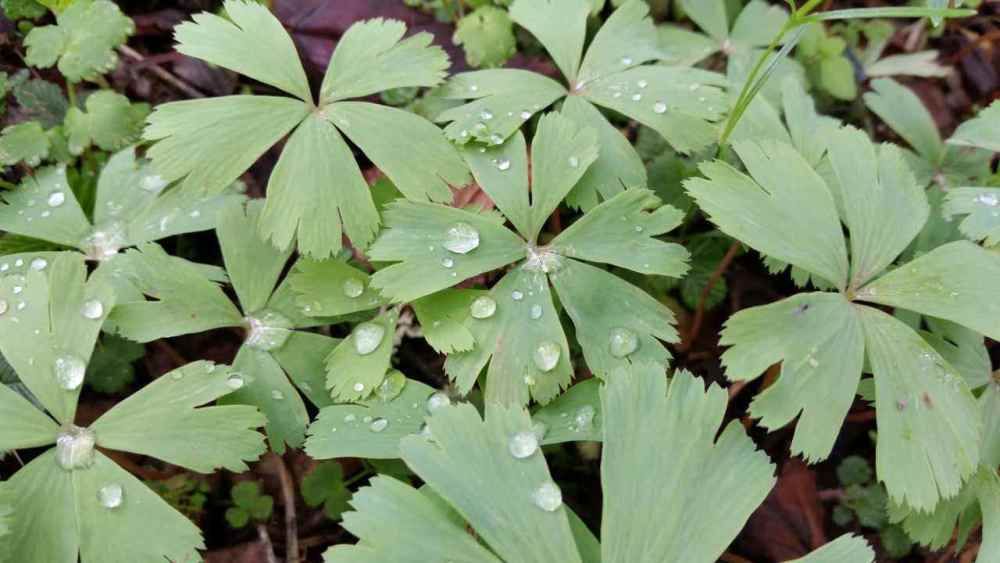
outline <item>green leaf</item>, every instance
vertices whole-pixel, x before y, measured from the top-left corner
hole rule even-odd
[[[598,377],[613,377],[613,369],[637,362],[654,362],[666,365],[671,356],[660,341],[675,342],[679,339],[673,325],[675,321],[671,310],[641,289],[612,274],[588,264],[565,258],[561,267],[550,277],[561,302],[574,324],[576,334],[588,366]]]
[[[729,34],[728,16],[726,12],[726,4],[724,0],[680,0],[680,5],[688,17],[720,44],[728,38]]]
[[[806,91],[804,84],[795,77],[786,77],[782,82],[782,108],[793,145],[797,148],[807,162],[814,166],[818,166],[827,150],[830,139],[824,130],[829,127],[834,127],[838,122],[834,119],[822,116],[816,111],[814,100]],[[836,192],[833,197],[838,198]]]
[[[240,0],[225,0],[224,7],[226,18],[205,12],[193,16],[194,22],[185,22],[175,28],[176,48],[179,52],[234,71],[289,93],[308,103],[313,102],[307,79],[293,42],[277,18],[262,4]]]
[[[824,57],[819,63],[818,71],[820,84],[824,90],[839,100],[850,101],[856,99],[858,91],[854,67],[851,60],[844,56]]]
[[[43,446],[55,443],[59,432],[59,428],[54,421],[25,398],[8,386],[0,384],[0,404],[6,416],[10,418],[0,431],[0,451],[7,451],[17,449]]]
[[[243,528],[249,523],[250,517],[249,512],[242,508],[238,507],[231,507],[226,510],[225,515],[226,520],[230,527],[237,528]]]
[[[0,7],[3,10],[5,17],[12,21],[22,19],[36,19],[44,16],[47,12],[46,8],[34,0],[0,0]]]
[[[227,272],[244,311],[250,313],[254,313],[265,307],[273,292],[284,267],[291,253],[291,249],[282,252],[256,236],[263,202],[258,199],[246,205],[229,205],[220,212],[217,229],[217,234]]]
[[[845,222],[850,232],[850,244],[852,267],[850,287],[859,288],[893,262],[911,242],[927,221],[929,207],[922,188],[916,183],[898,148],[892,145],[882,145],[878,152],[866,133],[848,126],[830,134],[829,154],[839,185],[844,205]]]
[[[110,320],[121,335],[134,341],[147,342],[161,338],[204,331],[216,328],[241,325],[243,316],[218,285],[206,277],[196,264],[167,254],[162,248],[152,243],[147,243],[116,258],[115,264],[138,291],[153,299],[120,303],[113,311]],[[150,323],[148,319],[156,319],[157,323]]]
[[[43,159],[47,158],[49,154],[50,142],[40,124],[34,121],[29,121],[5,127],[0,133],[0,166],[11,166],[23,161],[30,166],[34,167],[39,165]]]
[[[79,155],[93,143],[104,150],[113,151],[138,140],[144,119],[148,113],[148,106],[144,104],[130,104],[128,98],[110,90],[101,90],[86,97],[85,112],[75,107],[70,108],[65,118],[65,131],[69,139],[69,149],[72,154]]]
[[[449,123],[444,132],[450,140],[463,144],[472,140],[488,144],[499,144],[512,135],[527,120],[565,95],[567,90],[556,81],[540,74],[520,69],[495,69],[461,73],[452,76],[440,93],[446,99],[473,99],[469,103],[443,111],[434,120],[438,122]]]
[[[54,450],[49,450],[30,462],[11,477],[4,485],[12,494],[12,507],[17,516],[12,522],[12,533],[4,538],[11,560],[60,562],[77,560],[80,547],[79,516],[74,508],[76,497],[72,475],[59,467],[56,462]],[[39,530],[61,531],[61,533],[52,533],[44,542],[38,539]]]
[[[463,322],[474,300],[486,294],[485,292],[460,289],[448,289],[421,298],[411,303],[415,314],[420,323],[423,336],[428,344],[438,352],[444,354],[468,351],[474,347],[475,343],[473,336]]]
[[[371,320],[359,324],[349,336],[342,340],[326,359],[326,388],[331,390],[331,396],[342,401],[350,401],[362,399],[372,394],[383,380],[390,365],[390,361],[394,346],[394,336],[398,314],[395,309],[380,314]],[[381,329],[381,336],[375,342],[374,333]],[[374,349],[365,349],[374,344]],[[359,335],[363,341],[358,342]]]
[[[341,340],[320,334],[308,332],[292,331],[283,346],[270,352],[291,380],[314,405],[321,408],[333,403],[325,387],[326,376],[324,366],[325,360]]]
[[[0,352],[18,374],[21,381],[56,420],[65,424],[73,421],[81,382],[68,383],[69,388],[63,388],[54,376],[57,363],[73,365],[88,362],[103,321],[114,305],[114,296],[111,288],[96,278],[87,281],[85,265],[80,254],[63,253],[42,271],[32,267],[25,275],[16,274],[4,277],[0,283],[0,298],[6,305],[6,313],[0,316]]]
[[[1000,102],[995,102],[980,112],[977,117],[962,124],[948,140],[948,144],[963,146],[977,147],[1000,153]]]
[[[684,214],[670,205],[660,205],[659,199],[648,189],[630,189],[606,201],[590,211],[557,236],[550,244],[550,248],[564,255],[579,259],[610,264],[646,274],[652,274],[680,278],[687,272],[689,253],[678,244],[667,243],[657,238],[680,225]]]
[[[580,129],[590,128],[598,134],[598,157],[568,195],[565,201],[569,206],[589,211],[598,204],[598,195],[602,199],[610,199],[625,189],[647,186],[647,175],[642,160],[625,135],[609,122],[598,109],[577,95],[566,98],[561,110],[561,114],[576,123]]]
[[[970,239],[974,241],[985,241],[986,246],[995,246],[1000,245],[1000,189],[990,188],[963,187],[951,189],[947,192],[943,212],[946,217],[957,215],[966,215],[959,225],[959,230]]]
[[[773,432],[798,418],[797,426],[791,446],[793,455],[801,454],[807,461],[816,462],[829,456],[854,397],[861,375],[864,358],[864,336],[860,322],[853,308],[841,295],[832,293],[805,293],[768,305],[749,308],[729,318],[719,344],[731,346],[721,357],[728,378],[735,381],[756,379],[772,365],[781,362],[781,374],[777,381],[755,397],[750,409],[752,416],[761,419],[761,425]]]
[[[4,205],[0,206],[0,228],[9,233],[13,233],[77,248],[90,231],[90,224],[78,203],[67,179],[65,166],[43,167],[36,174],[25,179],[17,190],[3,192]]]
[[[168,184],[183,177],[186,191],[216,193],[228,186],[267,150],[292,130],[309,112],[308,106],[300,101],[282,97],[260,96],[227,96],[216,98],[180,101],[157,105],[147,119],[148,125],[143,133],[144,140],[157,141],[146,153],[152,159],[156,170]]]
[[[957,370],[971,389],[977,389],[990,382],[992,371],[991,362],[982,335],[972,330],[951,322],[927,317],[926,322],[930,328],[930,332],[920,331],[921,336],[951,365]]]
[[[726,84],[725,78],[718,74],[695,68],[654,65],[644,65],[594,80],[586,85],[581,93],[588,100],[598,105],[617,111],[655,130],[680,152],[689,153],[718,141],[716,127],[711,123],[720,119],[727,105],[720,87]]]
[[[720,230],[765,254],[791,263],[840,287],[844,287],[848,268],[847,255],[836,207],[830,191],[823,180],[792,146],[768,141],[742,141],[734,144],[735,149],[754,178],[749,177],[730,165],[719,161],[703,164],[699,167],[707,179],[693,178],[685,181],[685,188]]]
[[[68,102],[60,87],[54,83],[39,79],[32,79],[13,86],[14,95],[20,108],[29,119],[37,121],[46,129],[62,124],[68,108]]]
[[[643,364],[615,373],[601,393],[604,421],[604,443],[600,468],[604,503],[601,531],[603,561],[666,561],[709,562],[717,560],[775,484],[774,469],[765,454],[758,451],[737,420],[718,433],[728,400],[724,390],[712,384],[706,392],[702,381],[685,372],[677,372],[669,382],[658,364]],[[705,482],[714,484],[707,488],[698,485]],[[683,541],[695,535],[699,541]]]
[[[119,393],[134,381],[134,374],[133,363],[144,356],[144,346],[110,334],[106,334],[98,341],[90,362],[87,367],[86,382],[92,388],[102,393],[111,394]]]
[[[298,261],[289,277],[289,282],[299,305],[310,308],[310,314],[320,316],[341,315],[374,309],[385,303],[378,292],[371,288],[368,274],[336,258],[319,261],[303,259]]]
[[[933,163],[940,163],[944,156],[945,146],[940,136],[938,128],[929,112],[917,96],[909,89],[890,79],[879,79],[872,81],[873,91],[864,95],[864,100],[869,109],[877,115],[902,137],[923,157]]]
[[[296,238],[299,251],[314,258],[322,259],[338,251],[341,246],[342,230],[356,245],[367,246],[377,231],[379,220],[369,189],[348,146],[332,124],[317,114],[310,114],[289,139],[269,179],[268,196],[260,220],[260,234],[280,248],[288,248]]]
[[[276,359],[267,351],[255,349],[245,343],[239,350],[233,362],[233,368],[243,379],[244,383],[227,396],[220,400],[220,404],[235,405],[248,405],[258,408],[266,419],[266,431],[271,449],[280,456],[285,450],[286,445],[293,448],[299,448],[304,441],[309,418],[306,408],[297,390],[291,383]]]
[[[518,432],[531,431],[531,419],[524,410],[488,404],[485,422],[470,404],[437,410],[428,422],[433,441],[417,436],[404,438],[400,444],[404,460],[431,488],[458,511],[486,544],[503,560],[525,562],[557,561],[569,563],[580,560],[569,526],[565,510],[544,511],[533,505],[532,496],[539,485],[552,481],[543,456],[537,454],[523,459],[512,456],[508,450],[510,437]],[[351,530],[351,523],[345,514],[345,525]],[[481,556],[471,560],[484,560]]]
[[[719,50],[720,44],[713,39],[702,34],[691,31],[683,27],[667,24],[658,26],[658,34],[660,45],[661,59],[665,64],[680,66],[692,66],[704,60]]]
[[[231,393],[242,383],[239,375],[225,367],[199,360],[165,374],[115,406],[99,418],[91,427],[102,447],[146,455],[202,473],[209,473],[220,467],[237,472],[248,470],[246,462],[256,460],[264,450],[262,436],[254,430],[265,423],[264,417],[254,408],[246,406],[213,406],[196,408]]]
[[[473,350],[449,355],[444,368],[463,396],[471,390],[481,370],[488,363],[485,391],[487,402],[524,405],[532,398],[541,403],[546,403],[554,398],[569,385],[573,373],[567,340],[554,305],[545,274],[523,268],[517,268],[508,272],[489,292],[496,305],[495,313],[485,318],[466,317],[465,325],[473,335],[477,344]]]
[[[428,410],[428,399],[436,390],[420,382],[408,379],[399,395],[387,401],[376,395],[353,404],[339,404],[323,407],[309,428],[305,448],[308,455],[316,459],[329,459],[351,457],[378,459],[400,458],[399,440],[408,435],[420,433]],[[372,423],[379,419],[387,420],[388,424],[381,430],[375,431]]]
[[[843,459],[837,467],[837,473],[838,479],[843,486],[858,485],[864,485],[869,483],[873,477],[873,473],[871,467],[866,458],[856,455],[852,455]]]
[[[927,315],[949,320],[977,331],[993,339],[1000,339],[1000,306],[992,294],[990,280],[1000,279],[1000,256],[967,241],[957,241],[939,247],[878,279],[861,290],[857,295],[858,299],[911,310]]]
[[[747,49],[757,47],[766,47],[774,38],[778,36],[788,19],[788,13],[783,7],[765,2],[761,0],[751,0],[743,9],[735,20],[730,36],[732,41],[737,47]]]
[[[329,63],[320,91],[320,106],[342,99],[364,97],[381,91],[407,87],[434,87],[444,79],[449,63],[448,57],[440,47],[431,45],[433,37],[430,33],[422,32],[403,39],[407,26],[401,21],[377,18],[353,24],[340,38]]]
[[[659,39],[652,20],[649,16],[649,5],[644,1],[632,0],[623,4],[607,18],[589,45],[576,78],[576,90],[593,80],[611,75],[635,65],[640,65],[660,58]]]
[[[899,321],[880,311],[869,307],[857,307],[865,333],[868,355],[876,385],[876,408],[879,440],[876,455],[877,472],[893,501],[927,512],[940,501],[958,493],[963,482],[975,472],[980,456],[981,429],[974,398],[960,376],[918,335]]]
[[[591,378],[573,385],[552,401],[532,413],[533,429],[540,423],[544,429],[539,443],[547,445],[576,441],[601,441],[603,437],[603,417],[601,413],[602,407],[599,394],[601,379]]]
[[[786,563],[874,563],[876,554],[863,537],[851,534],[845,534],[803,557]]]
[[[324,554],[325,563],[374,563],[378,561],[435,561],[451,559],[487,563],[501,563],[499,559],[467,532],[462,522],[453,520],[451,510],[417,490],[390,477],[380,476],[372,479],[370,485],[359,490],[350,502],[355,511],[345,513],[343,526],[363,540],[357,545],[335,545]],[[395,533],[390,536],[383,533],[386,522],[392,522]]]
[[[502,66],[516,51],[516,40],[513,30],[513,22],[505,10],[489,5],[485,5],[478,8],[458,21],[453,38],[454,44],[463,46],[467,63],[473,68]]]
[[[451,201],[452,193],[449,186],[463,186],[469,182],[469,174],[459,155],[437,127],[430,122],[408,111],[362,102],[339,102],[329,105],[323,110],[331,121],[360,148],[371,161],[390,178],[398,189],[410,200]]]
[[[591,7],[587,0],[556,1],[552,0],[515,0],[510,7],[511,18],[540,41],[570,84],[576,83],[586,32],[586,23]]]
[[[368,251],[371,260],[399,262],[380,270],[371,278],[372,286],[380,290],[385,297],[397,302],[405,302],[452,286],[464,279],[499,268],[517,260],[525,255],[525,243],[516,235],[487,216],[442,205],[404,201],[400,200],[387,206],[385,213],[387,227]],[[446,248],[449,230],[463,223],[478,233],[479,246],[465,254],[455,253]]]
[[[118,64],[118,57],[114,49],[125,42],[135,31],[134,22],[122,13],[116,4],[107,0],[77,0],[56,17],[57,24],[37,27],[29,32],[24,42],[27,49],[25,63],[42,68],[48,68],[58,63],[58,70],[71,82],[92,79],[100,74],[110,72]]]
[[[462,155],[471,170],[476,182],[491,199],[519,233],[530,233],[532,226],[529,185],[528,152],[524,136],[521,132],[517,132],[503,144],[477,148],[471,145],[464,146],[461,150]]]
[[[300,489],[302,495],[307,505],[314,507],[324,505],[324,511],[328,517],[339,520],[341,514],[349,509],[349,501],[351,497],[351,492],[344,483],[341,465],[335,462],[321,462],[309,473],[303,477]]]
[[[941,53],[936,50],[927,50],[914,53],[901,54],[885,57],[880,59],[866,68],[865,73],[871,77],[906,76],[911,76],[945,78],[952,73],[952,69],[937,62]]]

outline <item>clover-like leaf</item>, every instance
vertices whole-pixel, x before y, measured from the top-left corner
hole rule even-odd
[[[977,117],[962,124],[947,141],[949,144],[981,148],[1000,153],[1000,106],[1000,102],[994,102],[980,113]]]
[[[68,137],[68,149],[73,154],[79,154],[92,144],[108,151],[115,151],[138,140],[141,132],[143,120],[149,111],[148,104],[130,104],[128,98],[109,90],[101,90],[88,96],[85,103],[86,112],[72,106],[68,111],[65,120],[65,131]]]
[[[994,188],[960,187],[949,190],[942,210],[946,217],[961,215],[965,216],[959,225],[959,230],[970,239],[976,241],[984,241],[987,246],[995,246],[1000,245],[1000,189]]]
[[[442,80],[447,58],[441,48],[430,46],[430,35],[425,33],[404,39],[405,25],[397,21],[376,19],[355,24],[341,38],[332,56],[316,106],[290,36],[265,6],[242,0],[228,0],[223,4],[229,19],[205,13],[178,27],[178,50],[255,78],[299,98],[245,95],[161,104],[152,114],[144,137],[158,142],[148,152],[158,171],[169,181],[184,178],[184,191],[218,191],[231,183],[275,143],[292,133],[268,182],[268,195],[259,226],[260,234],[284,250],[297,241],[300,252],[321,260],[339,251],[343,232],[358,246],[367,246],[378,227],[379,219],[369,189],[341,132],[355,142],[409,198],[442,201],[452,198],[448,185],[465,185],[468,175],[460,159],[438,129],[411,113],[361,102],[343,102],[348,98],[362,97],[387,89],[410,86],[435,86]],[[376,132],[398,128],[402,134],[388,137]]]
[[[23,161],[30,166],[37,166],[49,155],[50,147],[50,142],[39,122],[29,121],[13,125],[7,126],[0,133],[0,166],[11,166]]]
[[[513,30],[512,20],[506,11],[494,6],[486,5],[480,7],[463,17],[457,24],[453,40],[456,45],[462,45],[469,65],[473,67],[491,67],[502,66],[516,51],[516,40]]]
[[[32,66],[47,68],[57,64],[60,73],[72,82],[92,79],[100,74],[107,73],[117,65],[118,59],[115,49],[134,33],[135,26],[131,19],[124,15],[115,3],[108,0],[76,0],[67,9],[56,16],[56,24],[36,27],[30,31],[25,39],[27,50],[25,61]]]

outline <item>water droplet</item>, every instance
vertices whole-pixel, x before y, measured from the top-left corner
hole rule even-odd
[[[454,260],[449,257],[445,257],[441,259],[441,265],[446,268],[452,268],[454,265]]]
[[[362,418],[362,422],[366,424],[372,422],[373,418],[372,416],[366,416]]]
[[[640,233],[644,231],[644,227],[640,225],[636,225],[634,228],[634,230],[636,233]]]
[[[533,431],[521,431],[510,437],[508,444],[508,450],[513,457],[518,459],[522,459],[532,456],[538,449],[538,439]]]
[[[532,113],[530,111],[524,110],[520,113],[520,115],[521,119],[526,120],[530,119],[532,117]]]
[[[621,92],[613,92],[615,93],[611,96],[614,98],[619,98],[623,95],[622,94]]]
[[[271,391],[271,395],[272,399],[279,401],[284,399],[285,395],[279,390],[276,389]]]
[[[561,354],[561,349],[559,345],[551,341],[544,341],[538,345],[533,354],[533,360],[536,367],[543,372],[547,372],[551,371],[558,365]]]
[[[9,307],[8,303],[6,300],[0,299],[0,316],[4,315],[7,311]]]
[[[443,407],[449,406],[451,403],[449,396],[443,392],[439,391],[432,394],[427,400],[427,407],[428,411],[433,412]]]
[[[814,357],[810,355],[807,359],[807,362],[810,367],[815,368],[819,366],[820,364],[818,360]]]
[[[977,196],[976,201],[981,204],[988,206],[993,207],[1000,205],[1000,199],[996,194],[990,193],[985,193]]]
[[[376,393],[380,400],[384,402],[388,402],[399,396],[406,384],[406,378],[404,374],[398,370],[391,370],[376,389]]]
[[[101,318],[104,312],[103,304],[97,300],[88,300],[83,305],[81,312],[84,317],[91,320],[96,320]]]
[[[630,65],[634,62],[632,58],[628,56],[624,56],[621,60],[621,63],[626,66]]]
[[[480,319],[486,319],[491,317],[495,314],[497,307],[497,303],[492,297],[483,295],[477,298],[470,304],[470,313],[473,318]]]
[[[477,92],[479,89],[478,85],[473,84],[469,86],[469,90],[473,92]]]
[[[442,246],[449,251],[460,254],[466,254],[479,247],[480,241],[479,232],[470,224],[463,222],[458,222],[449,227],[446,233],[445,239]]]
[[[590,405],[583,405],[577,409],[574,415],[572,426],[573,430],[577,432],[585,432],[590,430],[596,414],[594,407]]]
[[[536,385],[536,381],[534,377],[530,375],[525,375],[523,379],[523,382],[530,387]]]
[[[356,382],[352,387],[352,388],[355,392],[359,393],[363,392],[365,388],[364,384],[360,382]]]
[[[266,351],[275,350],[282,347],[291,334],[292,322],[280,314],[270,311],[263,311],[245,319],[248,331],[245,343],[252,348]]]
[[[647,87],[648,85],[648,81],[644,80],[640,80],[636,83],[638,87],[643,89]]]
[[[386,429],[389,424],[388,420],[384,418],[378,417],[371,421],[370,426],[371,431],[377,433],[381,432]]]
[[[57,207],[62,205],[65,201],[65,192],[57,191],[53,192],[48,196],[47,203],[50,207]]]
[[[511,294],[512,299],[515,301],[520,301],[522,300],[524,296],[522,292],[518,290],[514,290]]]
[[[374,322],[364,322],[357,325],[352,333],[354,342],[354,347],[357,354],[362,355],[367,355],[375,351],[381,343],[385,334],[385,328],[381,325]]]
[[[579,167],[579,158],[575,156],[572,156],[568,158],[568,163],[570,167],[575,169]]]
[[[356,415],[352,414],[347,414],[343,419],[345,423],[351,423],[355,421],[356,419]]]
[[[666,112],[667,108],[666,104],[662,102],[656,102],[653,107],[653,111],[658,114],[662,114]]]
[[[237,373],[233,373],[226,379],[226,384],[230,389],[235,390],[242,388],[245,383],[244,379],[241,374]]]
[[[62,390],[72,391],[78,389],[83,382],[86,371],[86,362],[81,358],[71,354],[67,354],[56,358],[53,365],[53,372],[57,383]]]
[[[505,171],[509,169],[511,165],[511,161],[507,158],[499,158],[494,161],[495,166],[501,171]]]
[[[42,271],[47,267],[48,263],[45,259],[41,258],[36,258],[32,260],[30,268],[36,271]]]
[[[362,295],[364,291],[364,285],[362,281],[352,277],[347,279],[343,282],[342,289],[344,295],[349,298],[356,298]]]
[[[184,372],[178,369],[173,372],[172,371],[171,378],[174,380],[179,380],[183,379],[184,375]]]
[[[562,506],[562,497],[560,488],[553,482],[549,480],[544,482],[533,491],[532,496],[534,504],[541,509],[548,512],[553,512]]]
[[[96,441],[94,433],[89,429],[72,425],[56,438],[56,462],[62,469],[69,470],[90,467],[93,463],[95,455],[94,448]]]
[[[613,328],[610,333],[610,351],[613,356],[619,358],[623,358],[631,354],[638,348],[639,342],[636,334],[631,330],[624,328]]]
[[[637,93],[631,96],[632,101],[639,101],[642,99],[642,95]]]
[[[488,109],[483,109],[480,113],[480,117],[483,121],[487,121],[491,120],[494,116],[492,112]]]
[[[120,507],[123,501],[123,490],[120,484],[112,483],[103,486],[98,490],[97,497],[99,502],[104,508],[113,509]]]
[[[12,289],[12,293],[16,295],[20,294],[24,291],[22,286],[14,286]]]
[[[501,135],[497,133],[493,133],[490,137],[490,143],[494,145],[498,145],[502,144],[504,140],[502,136]]]
[[[93,260],[104,261],[116,255],[125,243],[125,235],[122,225],[118,223],[109,224],[106,229],[100,229],[96,230],[86,237],[81,243],[81,248],[83,248],[87,258]]]
[[[543,310],[541,306],[536,304],[531,307],[529,314],[531,319],[536,320],[542,318]]]

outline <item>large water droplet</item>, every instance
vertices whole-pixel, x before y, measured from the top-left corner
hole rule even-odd
[[[656,102],[653,107],[654,113],[661,114],[665,113],[667,109],[667,105],[663,102]]]
[[[87,300],[82,307],[81,312],[84,317],[91,320],[96,320],[101,318],[104,313],[104,308],[102,303],[97,300]]]
[[[638,348],[639,343],[636,333],[626,328],[613,328],[610,333],[610,353],[617,358],[623,358],[631,354]]]
[[[502,144],[504,140],[502,136],[499,133],[495,133],[490,136],[490,143],[494,145],[498,145]]]
[[[492,297],[483,295],[477,298],[470,304],[470,313],[473,318],[480,319],[486,319],[491,317],[495,314],[497,307],[497,303]]]
[[[352,388],[355,392],[359,393],[363,392],[365,388],[364,384],[360,382],[356,382],[353,386]]]
[[[534,364],[540,371],[545,372],[551,371],[558,365],[561,354],[561,349],[559,345],[551,341],[544,341],[538,345],[534,352],[533,357]]]
[[[48,263],[45,259],[39,257],[32,260],[30,266],[32,270],[38,271],[42,271],[47,267]]]
[[[376,395],[384,402],[388,402],[399,396],[406,384],[406,378],[404,374],[398,370],[391,370],[385,377],[380,385],[376,389]]]
[[[497,168],[501,171],[505,171],[509,169],[511,165],[510,159],[506,158],[500,158],[494,161]]]
[[[988,206],[993,207],[1000,205],[1000,199],[996,194],[990,193],[984,193],[976,196],[976,201],[981,204]]]
[[[518,290],[514,290],[511,294],[512,299],[515,301],[520,301],[522,300],[524,296],[522,292]]]
[[[96,438],[93,432],[89,429],[72,425],[58,436],[56,442],[56,462],[62,469],[69,470],[90,467],[94,460],[94,449],[96,442]]]
[[[97,497],[99,502],[104,508],[113,509],[120,507],[123,501],[123,490],[122,486],[116,483],[111,483],[101,487],[98,491]]]
[[[508,449],[511,455],[518,459],[522,459],[532,456],[538,449],[538,439],[533,431],[523,431],[515,434],[509,439],[508,445]]]
[[[80,357],[70,354],[66,354],[56,358],[53,365],[53,372],[57,383],[62,390],[72,391],[78,389],[83,382],[86,371],[86,362]]]
[[[51,193],[48,197],[47,202],[50,207],[57,207],[62,205],[65,201],[65,193],[60,191],[56,191]]]
[[[356,298],[362,295],[364,291],[364,284],[362,281],[352,277],[347,279],[343,282],[342,289],[344,295],[349,298]]]
[[[621,60],[621,63],[626,66],[630,65],[634,62],[632,58],[628,56],[624,56]]]
[[[448,228],[443,244],[444,248],[452,252],[460,254],[466,254],[479,247],[480,241],[479,233],[474,227],[467,223],[463,222],[458,222]]]
[[[553,512],[562,506],[562,497],[560,488],[553,481],[546,481],[536,488],[532,494],[532,498],[535,505],[541,509],[548,512]]]
[[[230,389],[235,390],[242,388],[245,383],[245,381],[241,374],[237,373],[233,373],[226,379],[226,384]]]
[[[487,121],[491,120],[494,116],[492,112],[488,109],[483,109],[480,113],[480,117],[483,121]]]
[[[371,421],[370,426],[371,431],[377,433],[381,432],[386,429],[389,424],[388,420],[384,418],[378,417]]]
[[[541,318],[543,313],[543,309],[540,305],[536,304],[531,307],[529,312],[530,318],[536,320]]]
[[[357,354],[362,355],[367,355],[375,351],[380,345],[385,334],[385,328],[381,325],[374,322],[363,322],[356,326],[353,332],[354,347]]]
[[[443,392],[439,391],[432,394],[427,400],[427,407],[428,411],[433,412],[436,410],[450,405],[451,401],[448,395]]]

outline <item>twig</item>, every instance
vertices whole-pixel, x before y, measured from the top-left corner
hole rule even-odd
[[[739,251],[741,242],[734,241],[717,267],[708,280],[700,295],[690,330],[688,332],[688,337],[681,342],[678,347],[680,351],[685,352],[692,347],[701,330],[704,319],[706,304],[711,291],[715,285],[729,267]]]
[[[264,544],[267,555],[267,563],[279,563],[273,549],[273,544],[268,533],[265,524],[258,524],[257,529],[260,542]]]
[[[272,452],[267,455],[277,471],[281,487],[281,491],[284,508],[284,517],[286,532],[285,544],[286,548],[286,563],[299,563],[299,551],[296,512],[295,492],[292,478],[283,459]]]
[[[195,98],[201,98],[206,96],[198,90],[156,64],[149,64],[148,67],[155,75],[183,92],[189,96]],[[133,60],[140,62],[145,62],[146,58],[140,53],[127,45],[121,45],[118,49],[124,55]]]

